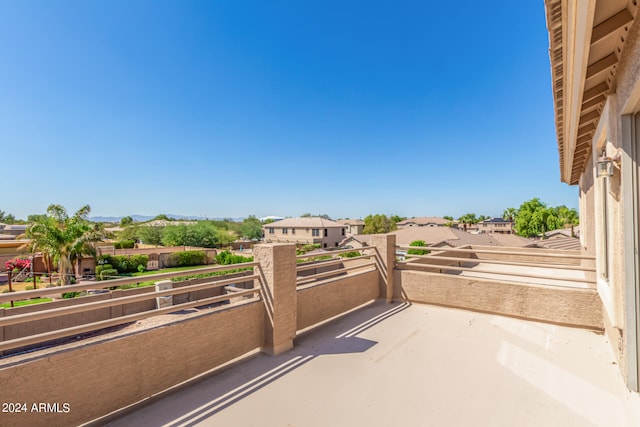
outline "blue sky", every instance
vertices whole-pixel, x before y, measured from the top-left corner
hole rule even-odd
[[[482,2],[366,1],[55,1],[6,0],[0,3],[0,146],[3,152],[0,209],[21,218],[44,211],[50,203],[62,204],[72,211],[89,203],[93,215],[174,214],[222,217],[281,215],[296,216],[306,212],[355,218],[377,213],[417,216],[477,214],[496,215],[535,196],[551,205],[578,206],[578,190],[560,182],[548,57],[548,41],[542,0]]]

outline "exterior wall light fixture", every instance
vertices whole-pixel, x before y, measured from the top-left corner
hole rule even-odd
[[[597,159],[596,165],[596,175],[598,178],[603,177],[611,177],[613,174],[613,162],[611,158],[606,156],[602,156]]]
[[[614,167],[621,169],[621,154],[620,149],[617,149],[613,155],[614,156],[607,156],[606,152],[607,151],[603,150],[601,156],[597,159],[596,166],[596,177],[609,177],[613,176],[614,171]]]

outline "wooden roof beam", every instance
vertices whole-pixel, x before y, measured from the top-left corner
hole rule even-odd
[[[593,137],[591,134],[586,134],[577,139],[576,143],[576,147],[579,147],[586,144],[590,145],[591,142]]]
[[[591,100],[606,92],[609,88],[608,84],[606,82],[602,82],[597,85],[593,87],[590,89],[584,91],[583,96],[583,103]]]
[[[618,62],[617,56],[612,51],[612,53],[590,65],[587,67],[586,78],[587,80],[593,77],[602,72],[607,71]]]
[[[593,28],[591,40],[591,44],[595,43],[602,39],[611,33],[621,28],[628,23],[633,19],[633,16],[626,8],[622,10]]]
[[[591,100],[584,102],[583,103],[581,109],[582,111],[586,111],[592,108],[597,106],[605,101],[606,101],[606,94],[602,93],[596,97],[591,99]]]
[[[578,128],[577,136],[578,138],[595,130],[596,129],[596,125],[592,122],[589,123],[584,125]]]
[[[579,124],[582,125],[595,120],[599,119],[600,115],[600,111],[594,110],[590,112],[582,115],[580,118]]]

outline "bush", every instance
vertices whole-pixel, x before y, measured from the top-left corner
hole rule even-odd
[[[253,257],[246,257],[234,254],[228,251],[221,251],[216,257],[216,261],[218,264],[225,265],[242,263],[251,262],[253,261]]]
[[[123,240],[121,241],[117,241],[113,243],[114,248],[117,249],[130,249],[135,247],[135,241],[133,240]]]
[[[100,275],[101,277],[101,272],[105,269],[109,269],[107,270],[113,269],[112,265],[110,264],[100,264],[96,266],[95,271],[95,277],[97,280],[101,280]]]
[[[145,269],[148,262],[148,255],[138,254],[140,255],[110,255],[103,257],[108,263],[104,265],[111,265],[115,269],[122,273],[131,273],[139,271],[138,266],[142,265]],[[95,274],[98,274],[97,270]]]
[[[100,274],[100,280],[108,280],[114,278],[118,275],[118,270],[116,269],[105,269],[103,268]]]
[[[356,257],[361,255],[359,252],[355,251],[350,251],[352,252],[348,252],[339,254],[340,257],[345,258],[351,258]]]
[[[299,246],[296,250],[297,255],[302,255],[306,253],[320,248],[322,246],[319,244],[305,244],[300,247]]]
[[[182,251],[172,253],[169,257],[169,264],[172,266],[192,266],[203,265],[207,263],[207,259],[205,251]]]
[[[63,293],[62,296],[65,299],[69,299],[77,297],[81,295],[81,292],[66,292],[68,293]]]
[[[419,249],[408,249],[407,254],[421,255],[425,255],[430,253],[430,251],[429,250]],[[411,242],[409,246],[427,246],[424,240],[416,240]]]

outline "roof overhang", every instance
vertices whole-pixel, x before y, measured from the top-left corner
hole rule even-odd
[[[545,0],[546,8],[547,28],[549,32],[550,57],[556,128],[561,174],[561,180],[572,185],[577,184],[590,156],[593,137],[608,95],[615,89],[616,68],[624,48],[627,33],[634,20],[638,7],[635,0]]]

